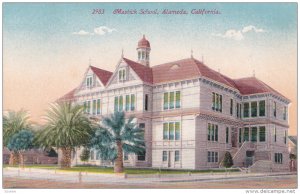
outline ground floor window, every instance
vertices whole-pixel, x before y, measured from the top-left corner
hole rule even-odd
[[[175,152],[175,162],[180,160],[180,153],[177,149]]]
[[[214,152],[208,151],[208,162],[212,162],[213,163],[214,162],[218,162],[218,152]]]
[[[124,161],[127,161],[128,159],[128,153],[124,152]]]
[[[162,159],[163,161],[167,161],[167,151],[163,151],[162,155]]]
[[[282,153],[275,153],[275,158],[274,156],[275,162],[275,163],[282,164],[283,161],[283,157]]]
[[[145,161],[146,152],[144,151],[140,153],[139,154],[137,158],[139,161]]]

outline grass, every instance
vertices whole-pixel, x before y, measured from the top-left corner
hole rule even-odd
[[[194,173],[205,173],[228,172],[236,172],[240,170],[236,169],[226,169],[228,170],[223,169],[219,169],[201,170],[180,170],[170,169],[144,168],[133,168],[125,167],[124,173],[129,174],[158,174],[156,173],[165,174],[188,174],[189,172]],[[114,172],[113,168],[111,167],[107,167],[87,166],[77,166],[67,169],[62,169],[55,165],[26,165],[25,168],[29,168],[48,169],[54,170],[56,169],[61,171],[80,172],[101,173],[109,174],[113,174]],[[20,167],[18,166],[12,166],[4,165],[4,167]]]

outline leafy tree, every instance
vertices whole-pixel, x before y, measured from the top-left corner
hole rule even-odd
[[[123,164],[123,152],[130,153],[137,153],[135,154],[141,153],[145,150],[144,137],[144,131],[136,126],[133,122],[134,117],[130,117],[126,123],[124,112],[115,112],[115,113],[103,118],[102,125],[100,125],[91,141],[91,147],[92,147],[100,151],[100,157],[105,160],[110,160],[114,161],[114,172],[119,173],[123,172],[124,169]]]
[[[7,146],[9,150],[15,152],[19,153],[20,159],[20,163],[23,167],[24,165],[24,157],[23,155],[26,150],[33,148],[33,143],[34,135],[31,131],[27,130],[21,130],[21,131],[13,135],[9,142]]]
[[[89,160],[90,154],[90,150],[88,148],[84,148],[80,156],[81,161],[84,161],[85,162]]]
[[[230,152],[227,151],[225,154],[223,162],[223,166],[226,168],[231,168],[229,167],[233,166],[233,160],[231,155]]]
[[[14,111],[10,111],[6,114],[3,117],[3,143],[5,147],[7,147],[9,142],[13,135],[17,134],[19,132],[23,129],[29,129],[31,128],[27,111],[21,110],[16,112]],[[11,151],[10,156],[9,164],[12,165],[14,165],[18,163],[19,157],[18,152]]]
[[[39,142],[39,144],[45,147],[56,147],[62,151],[62,158],[60,162],[62,168],[69,168],[71,165],[71,157],[72,151],[75,147],[80,146],[86,145],[89,141],[93,133],[93,128],[91,127],[91,123],[87,116],[84,113],[83,106],[78,105],[74,105],[70,102],[59,102],[51,105],[45,117],[47,123],[43,129],[39,133],[37,138]]]

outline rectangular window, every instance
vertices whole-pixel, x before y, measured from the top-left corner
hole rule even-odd
[[[236,117],[239,118],[240,112],[238,111],[240,111],[239,107],[239,103],[237,103],[236,106]]]
[[[163,161],[167,161],[167,156],[168,158],[167,153],[167,151],[163,151],[162,161],[163,159]]]
[[[128,159],[128,153],[124,152],[124,161],[127,161]]]
[[[168,98],[168,93],[164,93],[164,109],[168,109],[168,105],[169,105],[168,101],[169,97]]]
[[[218,141],[218,125],[215,125],[215,141]]]
[[[222,95],[219,95],[219,111],[222,112]]]
[[[278,141],[277,140],[277,131],[275,127],[274,128],[274,133],[273,131],[274,135],[274,142]]]
[[[251,141],[253,142],[257,142],[257,127],[252,127],[251,130]]]
[[[229,129],[230,128],[226,127],[226,143],[230,142],[229,141]]]
[[[96,105],[97,101],[95,100],[93,100],[93,104],[92,107],[93,105],[92,111],[93,109],[92,113],[93,111],[93,115],[96,115],[97,103]]]
[[[119,96],[119,111],[123,111],[123,96]]]
[[[88,88],[92,87],[92,83],[93,85],[92,81],[93,81],[91,76],[90,76],[86,78],[86,85]]]
[[[265,100],[261,101],[259,101],[259,116],[265,116]]]
[[[170,100],[169,109],[174,109],[174,98],[175,100],[174,96],[174,92],[170,92]]]
[[[282,164],[283,160],[283,156],[282,153],[275,153],[274,159],[275,161],[275,163],[280,164]]]
[[[239,128],[239,143],[243,142],[242,141],[242,128]]]
[[[218,125],[213,124],[209,123],[208,124],[208,134],[207,138],[208,136],[208,141],[218,141]]]
[[[175,124],[175,140],[179,140],[180,138],[180,124],[181,123],[177,122]]]
[[[92,101],[87,101],[87,113],[90,114],[91,102]]]
[[[247,102],[248,103],[244,103],[244,113],[243,116],[244,114],[244,118],[248,118],[249,116],[249,103]]]
[[[164,123],[163,126],[163,138],[164,140],[168,140],[169,138],[169,134],[168,130],[169,132],[168,127],[168,123]]]
[[[141,161],[145,161],[146,152],[144,151],[140,153],[139,153],[137,157],[138,160]]]
[[[96,159],[94,157],[94,151],[92,149],[90,152],[90,159],[92,160]]]
[[[239,117],[240,118],[242,118],[242,106],[243,105],[239,104],[239,111],[240,109],[239,114],[240,112]]]
[[[101,100],[99,99],[97,99],[97,114],[100,114],[101,112]]]
[[[213,91],[212,96],[212,110],[215,110],[216,104],[216,95]]]
[[[287,141],[287,131],[284,131],[284,142],[286,145]]]
[[[259,141],[261,142],[265,142],[266,140],[266,133],[265,126],[260,126],[259,129]]]
[[[180,104],[181,98],[181,92],[180,91],[176,91],[176,108],[180,108],[181,106],[181,102]]]
[[[180,153],[177,149],[175,152],[175,162],[179,161],[180,159]]]
[[[253,102],[251,102],[251,117],[257,117],[257,102],[255,101]]]
[[[114,111],[117,112],[118,110],[118,97],[115,97],[114,102]]]
[[[131,94],[131,111],[134,111],[135,109],[135,95],[133,94]]]
[[[210,141],[211,139],[211,125],[212,124],[208,123],[208,130],[207,131],[208,135],[207,138],[208,136],[207,140]]]
[[[273,103],[273,116],[276,117],[277,113],[276,108],[277,110],[277,106],[275,100]]]
[[[100,158],[100,151],[97,151],[96,154],[96,160],[99,160]]]
[[[147,111],[148,111],[148,94],[145,94],[144,110]]]
[[[230,115],[233,115],[233,99],[230,99]]]
[[[169,123],[169,140],[174,140],[174,131],[175,133],[174,127],[174,123]]]
[[[210,162],[214,163],[212,162],[218,162],[218,152],[213,152],[209,151],[206,153],[208,153],[207,157],[208,155],[207,159],[208,158],[207,160],[210,164]]]
[[[287,120],[287,108],[288,107],[284,106],[283,116],[283,120]]]
[[[125,104],[125,110],[128,111],[130,110],[130,95],[126,95],[125,100],[126,101]]]
[[[244,129],[244,141],[249,141],[249,128],[247,127],[245,128]]]

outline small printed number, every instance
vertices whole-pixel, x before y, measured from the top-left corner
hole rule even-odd
[[[104,9],[93,9],[92,14],[104,14]]]

